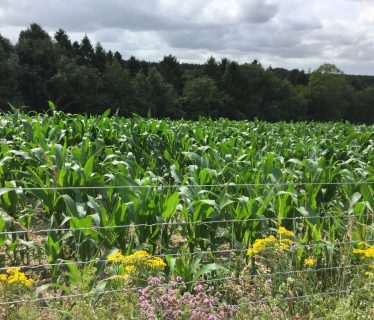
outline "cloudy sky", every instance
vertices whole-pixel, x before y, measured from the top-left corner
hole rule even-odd
[[[138,58],[155,61],[161,60],[164,55],[171,54],[176,55],[181,62],[204,62],[212,55],[218,58],[227,57],[242,62],[247,62],[257,58],[266,66],[307,69],[312,69],[325,62],[334,63],[346,73],[363,74],[374,74],[374,0],[171,0],[0,0],[0,33],[14,42],[17,41],[19,31],[25,28],[32,22],[37,22],[52,34],[57,28],[64,28],[70,35],[72,40],[80,40],[86,33],[94,41],[99,41],[107,49],[120,51],[126,59],[133,54]]]

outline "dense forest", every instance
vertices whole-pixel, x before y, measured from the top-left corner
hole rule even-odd
[[[11,104],[17,106],[27,106],[28,110],[42,111],[48,108],[47,100],[53,101],[59,109],[71,113],[100,113],[104,110],[110,108],[122,115],[127,116],[133,113],[145,116],[193,119],[201,117],[240,119],[251,119],[256,118],[269,121],[286,121],[309,120],[323,121],[346,120],[353,122],[374,123],[374,76],[360,76],[346,75],[333,64],[324,64],[310,74],[300,70],[288,70],[280,68],[265,68],[256,60],[248,63],[240,64],[225,58],[218,61],[212,57],[202,65],[180,63],[175,56],[166,56],[158,63],[141,61],[132,56],[126,59],[118,52],[106,51],[100,43],[93,44],[86,35],[80,42],[72,42],[66,32],[61,29],[55,32],[53,38],[38,24],[31,24],[29,28],[21,32],[17,43],[13,44],[0,34],[0,106],[3,110],[9,108]]]

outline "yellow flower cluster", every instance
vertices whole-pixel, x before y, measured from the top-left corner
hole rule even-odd
[[[288,249],[290,245],[291,246],[295,243],[291,240],[289,239],[282,239],[280,240],[279,241],[275,243],[275,246],[279,248],[282,251],[284,251]]]
[[[362,248],[363,247],[366,249],[354,249],[353,252],[355,254],[360,254],[365,257],[370,258],[374,258],[374,246],[370,246],[365,243],[360,243]]]
[[[358,244],[359,248],[352,251],[354,254],[358,254],[362,256],[360,257],[370,258],[374,258],[374,246],[370,246],[368,243],[364,242],[359,242]],[[374,272],[370,270],[373,270],[374,268],[374,264],[370,264],[368,267],[369,271],[366,271],[364,274],[369,277],[374,277]]]
[[[9,268],[6,270],[6,274],[1,274],[0,277],[0,283],[2,282],[9,285],[14,284],[22,284],[28,287],[32,285],[34,281],[30,278],[27,278],[27,277],[24,273],[20,271],[20,268]]]
[[[361,247],[368,247],[369,246],[366,242],[362,241],[358,243],[358,246]]]
[[[271,246],[274,246],[277,241],[277,239],[272,235],[271,235],[266,238],[262,239],[256,239],[252,247],[248,249],[247,253],[249,256],[253,256],[258,254],[262,252],[267,248]]]
[[[279,227],[279,230],[278,228],[277,233],[280,235],[284,235],[289,237],[293,237],[294,235],[294,233],[292,231],[288,230],[284,227]]]
[[[165,262],[159,257],[152,257],[150,254],[143,250],[134,253],[128,256],[124,256],[119,252],[111,254],[108,258],[109,261],[116,264],[123,264],[127,273],[132,273],[139,269],[162,270],[166,267]]]
[[[122,261],[124,257],[120,252],[115,252],[117,253],[114,253],[108,256],[108,261],[109,261],[113,263],[122,263]]]
[[[278,239],[272,235],[269,236],[263,239],[256,239],[253,245],[248,249],[247,253],[249,256],[253,256],[257,255],[265,250],[270,247],[276,247],[282,251],[284,251],[294,244],[293,240],[286,238],[289,237],[293,237],[294,235],[293,231],[288,230],[284,227],[279,227],[277,231],[277,233],[279,237],[279,239]]]
[[[314,266],[317,262],[317,260],[313,258],[306,258],[304,261],[304,265],[309,266]]]
[[[374,268],[374,264],[372,264],[368,266],[368,269],[372,269],[373,271],[369,270],[370,271],[365,272],[365,275],[370,277],[373,276],[374,276]]]

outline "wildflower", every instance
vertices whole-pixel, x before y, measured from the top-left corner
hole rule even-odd
[[[279,229],[277,231],[278,234],[281,235],[287,236],[289,237],[293,237],[294,235],[294,233],[292,231],[288,230],[284,227],[279,227]]]
[[[146,251],[142,250],[140,251],[138,251],[131,255],[124,257],[123,258],[122,263],[125,265],[141,265],[145,263],[147,259],[151,257]]]
[[[373,258],[374,256],[374,246],[372,246],[368,247],[365,251],[364,255],[366,256],[364,257],[369,257]]]
[[[271,235],[266,238],[262,239],[256,239],[255,242],[252,247],[248,249],[247,253],[249,256],[253,256],[258,254],[262,252],[267,248],[274,245],[277,241],[275,237],[272,235]]]
[[[370,271],[366,272],[365,271],[365,275],[369,277],[373,277],[374,275],[374,273]]]
[[[281,242],[278,242],[274,245],[277,247],[282,251],[286,251],[288,248],[289,247],[285,244]]]
[[[280,242],[282,243],[290,246],[294,244],[294,242],[292,240],[288,239],[282,239]]]
[[[370,269],[374,269],[374,264],[372,264],[367,267]]]
[[[122,262],[124,258],[124,256],[119,252],[115,252],[117,253],[114,253],[108,256],[108,261],[112,262],[113,263],[122,263]]]
[[[126,273],[134,273],[136,271],[135,266],[125,266],[125,269]]]
[[[128,281],[129,277],[129,276],[130,275],[126,274],[119,277],[121,278],[125,281]]]
[[[282,251],[286,251],[289,247],[295,243],[291,240],[286,238],[278,240],[272,235],[271,235],[266,238],[262,239],[256,239],[252,247],[251,247],[247,250],[247,254],[250,256],[254,256],[262,252],[268,248],[272,246],[276,247]],[[284,230],[289,231],[284,228],[283,229],[282,231],[285,235]]]
[[[6,270],[6,274],[1,274],[0,277],[0,281],[3,282],[8,285],[15,284],[21,284],[28,287],[32,285],[34,282],[31,278],[29,279],[24,273],[20,271],[20,268],[9,268]]]
[[[365,249],[354,249],[352,252],[355,254],[360,254],[364,256],[365,257],[369,258],[373,258],[374,256],[374,246],[369,246]]]
[[[203,320],[214,320],[231,318],[230,310],[224,306],[218,307],[220,295],[212,292],[213,288],[199,284],[194,285],[192,292],[185,292],[185,286],[181,279],[176,279],[166,283],[164,278],[149,277],[148,284],[145,288],[139,290],[139,303],[141,317],[147,319],[180,319]]]
[[[365,252],[365,250],[361,249],[354,249],[352,252],[355,254],[364,254]]]
[[[10,275],[14,274],[18,274],[20,272],[20,268],[19,267],[16,267],[12,268],[8,268],[6,271],[6,273]]]
[[[167,266],[166,265],[163,260],[159,257],[155,257],[155,258],[148,260],[148,266],[152,269],[163,269]]]
[[[159,257],[152,257],[150,254],[143,250],[140,250],[128,256],[124,256],[119,252],[113,254],[108,257],[108,260],[113,263],[123,264],[127,273],[133,273],[140,269],[161,270],[165,268],[166,266],[165,262]]]
[[[362,241],[358,243],[359,248],[360,247],[364,247],[364,248],[369,246],[366,242]]]
[[[304,260],[304,265],[309,266],[314,266],[317,262],[317,260],[313,258],[308,258]]]

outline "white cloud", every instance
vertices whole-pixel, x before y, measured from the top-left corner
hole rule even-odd
[[[19,32],[33,22],[37,22],[52,34],[58,28],[64,28],[74,40],[79,40],[86,33],[95,41],[100,41],[105,48],[120,51],[125,58],[134,55],[142,59],[159,60],[165,55],[170,53],[176,55],[181,61],[202,62],[211,55],[219,57],[225,56],[243,62],[259,59],[266,65],[308,69],[325,62],[335,63],[346,72],[374,74],[374,1],[370,0],[207,0],[191,0],[187,1],[173,0],[99,0],[0,0],[0,33],[15,42]]]

